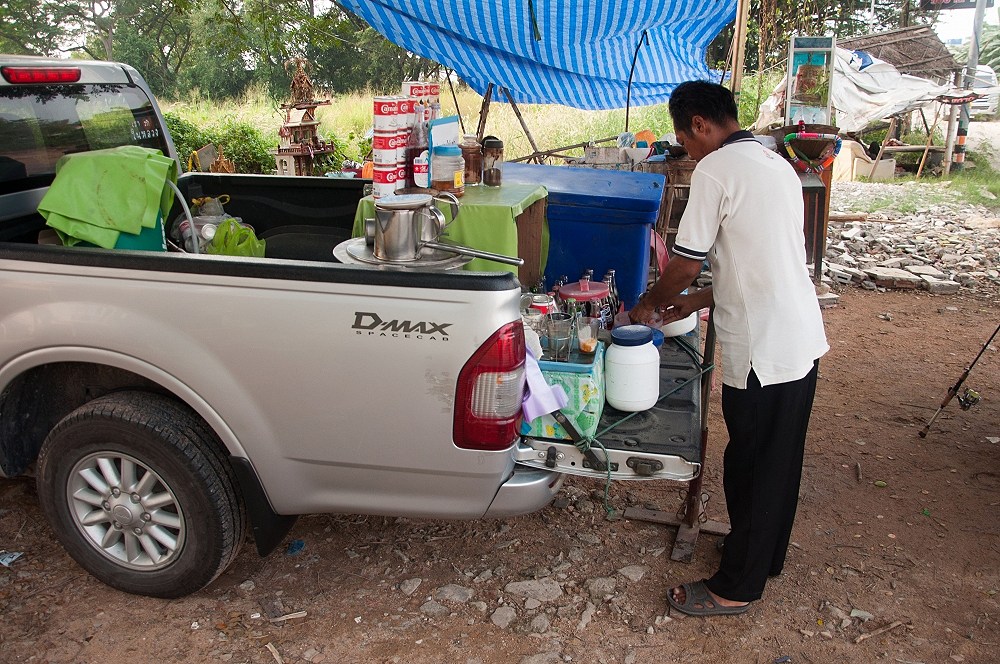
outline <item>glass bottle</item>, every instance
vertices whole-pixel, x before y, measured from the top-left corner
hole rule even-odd
[[[421,120],[417,120],[414,125],[407,142],[405,154],[406,170],[406,187],[417,187],[414,176],[414,160],[428,150],[428,144],[427,123]],[[416,113],[418,118],[422,118],[422,107],[418,104]]]
[[[466,185],[477,185],[482,181],[483,165],[483,156],[482,145],[479,143],[475,134],[466,134],[460,146],[462,151],[462,155],[465,161],[465,172],[464,177]]]

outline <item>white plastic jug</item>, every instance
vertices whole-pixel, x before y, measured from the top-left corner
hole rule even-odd
[[[605,356],[606,398],[609,405],[619,410],[630,412],[647,410],[655,404],[659,395],[659,352],[653,344],[653,330],[643,325],[628,325],[614,328],[611,333],[612,343]]]

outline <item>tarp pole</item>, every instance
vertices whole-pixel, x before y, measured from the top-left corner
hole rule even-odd
[[[452,81],[452,74],[454,70],[446,68],[446,73],[448,80],[449,87],[451,92],[460,124],[463,136],[466,132],[462,115],[457,98],[457,96]]]
[[[494,86],[491,82],[487,87],[480,110],[479,119],[477,130],[477,139],[481,144],[485,131],[485,127],[494,88]]]
[[[507,88],[502,88],[504,93],[522,128],[532,148],[534,154],[533,156],[538,154],[539,150],[531,133],[518,108],[512,98]]]
[[[646,30],[643,30],[638,43],[634,52],[627,84],[627,95],[625,111],[626,110],[624,131],[628,132],[629,128],[630,110],[630,103],[632,83],[637,57],[640,49],[644,42],[648,45],[648,36]]]

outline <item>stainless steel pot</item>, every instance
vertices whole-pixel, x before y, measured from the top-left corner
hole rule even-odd
[[[404,194],[383,197],[375,202],[374,244],[373,253],[376,258],[391,262],[403,262],[419,260],[422,247],[426,241],[434,241],[440,236],[447,224],[444,215],[434,204],[432,196],[424,194]]]

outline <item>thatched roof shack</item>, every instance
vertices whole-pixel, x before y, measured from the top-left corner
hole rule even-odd
[[[838,40],[837,46],[851,50],[862,50],[895,66],[900,72],[946,84],[953,83],[954,72],[961,68],[930,26],[916,25],[880,33]]]

